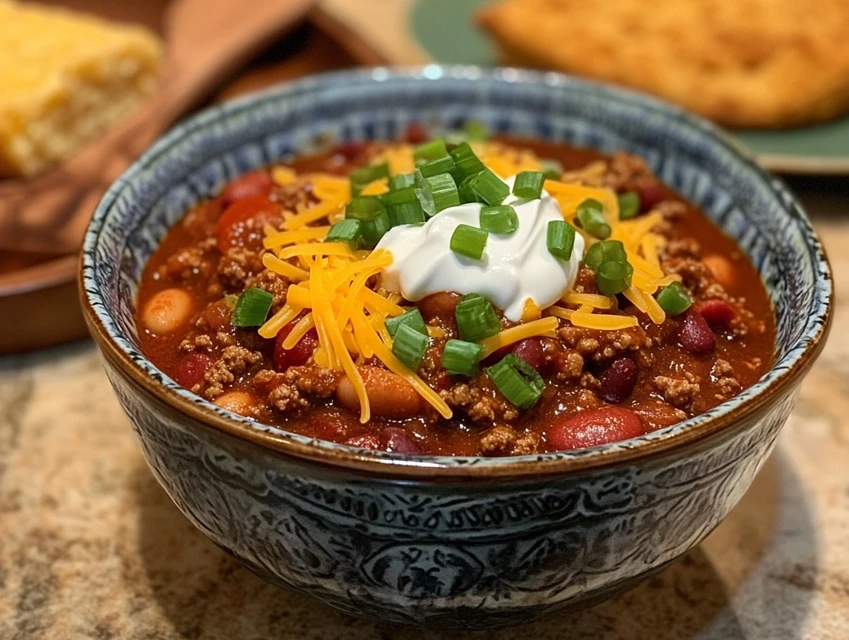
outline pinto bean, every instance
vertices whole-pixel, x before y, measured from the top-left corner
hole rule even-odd
[[[380,433],[380,442],[387,451],[405,454],[416,454],[421,452],[420,447],[414,442],[403,428],[399,427],[384,427]]]
[[[642,423],[638,415],[632,411],[621,407],[605,406],[600,408],[582,411],[549,429],[546,435],[547,442],[555,450],[569,450],[594,446],[629,439],[640,435],[644,432]]]
[[[678,334],[678,340],[682,347],[688,351],[695,354],[701,354],[710,352],[715,348],[716,342],[715,336],[705,319],[698,311],[691,307],[682,315],[683,323]]]
[[[612,362],[600,375],[600,396],[606,401],[612,403],[620,403],[630,396],[636,384],[638,375],[638,368],[635,362],[629,357],[622,357]]]
[[[702,261],[708,268],[720,284],[727,288],[732,288],[736,281],[734,268],[729,260],[723,256],[718,254],[710,254],[703,257]]]
[[[453,321],[456,307],[462,298],[459,294],[450,292],[440,292],[424,297],[417,305],[422,315],[425,320],[431,320],[435,318],[439,318],[449,322]]]
[[[178,329],[188,321],[192,310],[193,304],[190,294],[181,288],[170,288],[161,291],[154,295],[147,303],[142,314],[142,324],[150,331],[155,334],[165,334],[170,333]]]
[[[256,403],[255,398],[250,394],[244,391],[234,390],[226,393],[218,397],[214,402],[217,406],[238,414],[245,416],[250,416]]]
[[[723,300],[717,299],[708,299],[698,304],[697,309],[699,313],[705,320],[710,327],[728,327],[733,320],[736,314],[732,306]]]
[[[393,418],[404,418],[414,416],[421,410],[421,398],[412,386],[399,376],[383,368],[366,365],[361,365],[358,369],[363,379],[372,415]],[[360,411],[359,399],[353,385],[347,377],[342,378],[337,388],[337,398],[342,406],[352,411]]]
[[[220,197],[222,207],[226,208],[233,203],[249,196],[258,195],[266,195],[270,193],[273,186],[273,181],[269,174],[263,170],[259,170],[244,174],[226,186],[222,191]]]

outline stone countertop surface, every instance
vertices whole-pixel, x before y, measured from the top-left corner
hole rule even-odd
[[[454,632],[425,633],[348,617],[324,606],[266,584],[213,545],[177,511],[146,466],[127,421],[109,387],[94,345],[86,342],[20,356],[0,358],[0,639],[222,639],[460,639],[485,637],[492,640],[573,638],[616,639],[849,639],[849,306],[849,179],[807,179],[791,182],[807,205],[828,248],[836,276],[838,305],[833,330],[824,352],[809,375],[776,450],[738,506],[704,543],[640,586],[584,612],[519,628],[481,634]]]

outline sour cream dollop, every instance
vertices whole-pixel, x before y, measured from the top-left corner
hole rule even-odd
[[[510,195],[503,203],[513,206],[519,219],[519,229],[508,235],[490,233],[481,261],[455,254],[450,248],[450,239],[457,226],[462,223],[479,228],[480,203],[472,203],[446,208],[421,226],[407,225],[394,227],[385,234],[376,248],[390,251],[394,262],[383,272],[383,286],[411,301],[417,301],[431,294],[440,292],[475,293],[484,296],[501,309],[508,320],[516,322],[521,321],[528,299],[541,309],[551,306],[574,284],[584,250],[584,239],[577,233],[570,260],[559,260],[548,251],[546,240],[548,222],[563,219],[562,213],[555,199],[544,190],[540,199],[526,200]],[[512,189],[513,177],[506,181]]]

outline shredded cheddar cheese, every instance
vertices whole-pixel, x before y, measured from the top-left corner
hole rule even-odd
[[[548,317],[521,324],[507,329],[489,338],[482,340],[481,343],[484,347],[484,358],[493,353],[499,349],[519,341],[532,337],[539,336],[554,337],[554,333],[558,327],[558,322],[556,318],[552,317]]]

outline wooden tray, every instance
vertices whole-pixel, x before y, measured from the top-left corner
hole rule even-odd
[[[0,251],[0,354],[18,352],[57,344],[84,337],[86,331],[79,308],[76,280],[77,256],[49,257]],[[310,13],[306,23],[268,49],[234,78],[222,79],[222,89],[212,98],[215,102],[276,83],[305,75],[366,64],[382,64],[386,59],[360,39],[351,35],[343,24],[319,8]],[[141,23],[159,31],[161,13],[166,0],[151,0],[147,2],[113,2],[109,0],[68,0],[62,4],[115,19]]]

